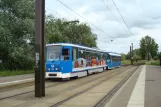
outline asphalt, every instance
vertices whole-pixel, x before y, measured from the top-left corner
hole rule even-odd
[[[121,87],[119,91],[115,93],[115,94],[112,98],[108,99],[104,105],[104,107],[161,107],[161,67],[157,66],[143,66],[137,70],[125,84]]]
[[[161,107],[161,67],[153,66],[147,66],[146,78],[145,85],[145,107]]]

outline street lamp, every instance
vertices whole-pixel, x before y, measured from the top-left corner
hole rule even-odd
[[[79,23],[79,20],[75,20],[66,22],[62,23],[65,24],[65,25],[71,23]]]

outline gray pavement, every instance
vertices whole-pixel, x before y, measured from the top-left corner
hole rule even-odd
[[[146,78],[145,85],[145,107],[161,107],[161,67],[153,66],[147,66]]]
[[[131,76],[133,77],[129,78],[129,80],[121,87],[117,93],[115,93],[115,95],[109,100],[107,100],[107,104],[106,102],[105,107],[127,107],[128,103],[129,100],[135,85],[137,80],[138,80],[138,78],[140,74],[140,72],[142,68],[142,66]]]
[[[138,70],[121,88],[118,92],[116,92],[114,96],[106,101],[105,107],[161,107],[161,67],[157,66],[145,66],[144,70],[143,67],[139,69]]]
[[[25,74],[23,75],[18,75],[14,76],[0,77],[0,83],[9,82],[14,81],[27,79],[32,78],[34,78],[34,74]]]

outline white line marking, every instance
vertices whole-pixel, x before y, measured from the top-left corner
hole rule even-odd
[[[133,91],[129,101],[127,107],[144,107],[144,102],[145,88],[145,78],[146,70],[146,66],[144,65],[142,69],[136,84]]]
[[[20,80],[12,81],[8,82],[0,83],[0,85],[4,85],[8,84],[17,83],[28,81],[30,81],[34,80],[34,78],[30,78],[28,79]]]

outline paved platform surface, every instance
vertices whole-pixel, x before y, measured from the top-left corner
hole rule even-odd
[[[32,78],[34,78],[34,74],[26,74],[22,75],[18,75],[14,76],[0,77],[0,83],[8,82],[22,80]]]
[[[107,100],[107,102],[105,105],[105,107],[161,107],[161,67],[157,66],[142,66],[142,68],[136,72],[135,73],[121,88],[110,100]]]

